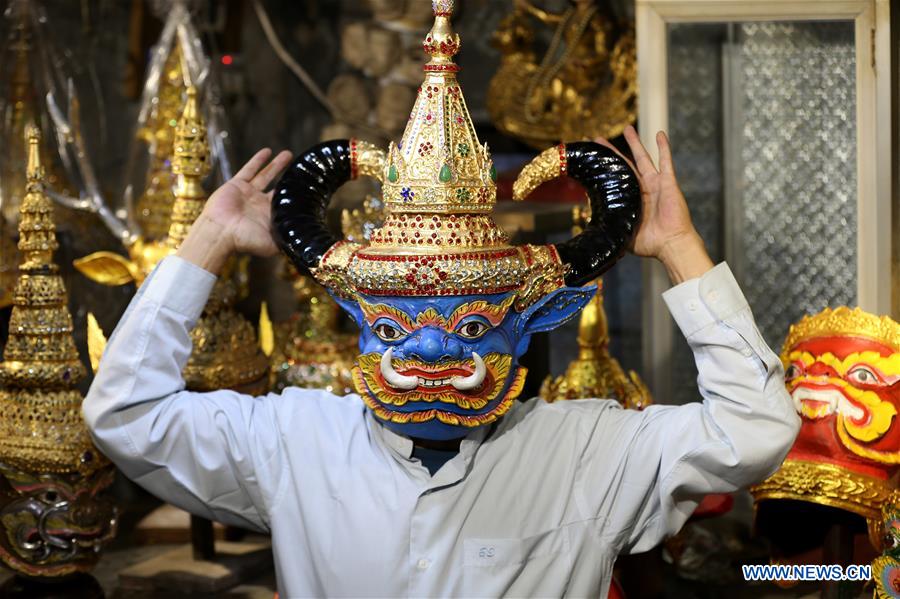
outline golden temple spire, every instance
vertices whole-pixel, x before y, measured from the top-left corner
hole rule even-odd
[[[138,133],[138,137],[148,144],[150,157],[146,178],[146,187],[136,204],[134,217],[139,226],[143,239],[149,241],[163,238],[168,231],[174,198],[173,189],[174,179],[170,162],[173,150],[174,130],[184,102],[185,83],[180,43],[176,37],[161,74],[158,92],[154,102],[153,111],[146,125]]]
[[[40,151],[40,130],[31,122],[26,128],[25,134],[27,147],[26,192],[21,204],[19,227],[20,238],[18,246],[23,255],[23,262],[20,268],[24,271],[40,268],[46,268],[54,272],[58,268],[52,261],[53,253],[58,247],[55,232],[56,228],[53,218],[53,204],[44,192],[44,182],[45,170],[41,162]]]
[[[14,293],[8,340],[0,368],[0,462],[31,472],[62,472],[91,471],[107,463],[93,447],[81,415],[81,395],[74,387],[86,375],[72,338],[73,327],[66,290],[52,255],[57,246],[52,204],[44,191],[44,171],[39,152],[40,132],[33,124],[27,127],[27,192],[20,207],[19,244],[23,257]]]
[[[206,126],[199,108],[196,89],[192,86],[187,89],[187,98],[182,115],[176,126],[173,147],[172,172],[178,177],[175,189],[175,202],[172,209],[172,217],[167,240],[168,245],[174,248],[178,248],[185,238],[189,229],[202,211],[207,195],[202,186],[203,179],[210,173],[210,149],[207,141]]]
[[[495,171],[486,146],[480,144],[456,76],[459,67],[452,60],[460,47],[459,36],[452,30],[450,19],[453,8],[452,0],[433,1],[435,20],[423,43],[424,50],[431,58],[423,68],[426,74],[400,144],[390,144],[385,174],[384,199],[388,212],[395,214],[405,213],[484,214],[492,212],[496,197]]]

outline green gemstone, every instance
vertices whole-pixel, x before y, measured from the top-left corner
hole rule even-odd
[[[397,169],[395,165],[390,165],[388,175],[388,179],[391,183],[395,183],[399,177]]]
[[[497,178],[497,172],[496,167],[492,165],[490,169],[490,177],[492,181],[496,182]]]
[[[439,175],[439,180],[445,183],[450,181],[452,177],[452,172],[449,165],[444,164],[441,169]]]

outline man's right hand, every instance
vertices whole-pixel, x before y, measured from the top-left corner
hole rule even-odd
[[[203,211],[191,228],[177,255],[217,275],[230,255],[235,251],[267,257],[276,254],[277,250],[270,231],[270,217],[272,193],[263,191],[269,184],[289,163],[292,156],[290,152],[283,151],[270,161],[271,151],[267,148],[256,153],[233,177],[214,192],[207,201]]]

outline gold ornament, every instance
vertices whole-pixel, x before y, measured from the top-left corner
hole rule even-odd
[[[8,87],[8,97],[4,99],[5,110],[3,122],[3,137],[8,140],[21,140],[26,136],[26,125],[42,122],[39,116],[41,101],[32,73],[32,63],[31,28],[29,22],[31,9],[26,3],[10,8],[11,12],[20,11],[17,15],[9,17],[16,21],[10,46],[14,59]],[[2,212],[0,218],[14,227],[18,220],[20,204],[26,192],[26,173],[22,167],[27,161],[27,152],[24,143],[9,143],[4,149],[5,154],[0,171],[0,187]],[[41,159],[45,169],[44,184],[46,188],[62,191],[63,179],[56,171],[55,164],[45,145],[40,145]],[[15,261],[14,257],[0,257],[0,270],[4,269],[6,260]],[[66,213],[67,220],[71,219],[73,215]],[[55,207],[58,221],[59,208]]]
[[[598,291],[583,310],[580,317],[577,341],[579,349],[578,357],[569,364],[565,374],[555,378],[548,376],[542,385],[539,395],[547,402],[571,399],[598,398],[614,398],[628,409],[643,409],[653,403],[649,390],[634,370],[626,375],[618,361],[609,352],[609,336],[607,320],[603,302],[602,280],[597,280]],[[577,234],[590,219],[590,208],[574,207],[573,212],[573,233]],[[547,174],[547,179],[557,176],[551,169]],[[516,183],[522,180],[521,174]],[[531,193],[529,188],[524,195]]]
[[[199,109],[196,90],[190,86],[182,114],[175,128],[173,145],[172,172],[177,175],[169,232],[165,238],[149,242],[139,241],[128,249],[141,251],[130,261],[109,252],[97,253],[76,261],[76,267],[94,281],[110,285],[131,281],[140,284],[162,258],[175,252],[184,240],[191,226],[202,211],[207,197],[201,182],[209,172],[209,148],[206,137],[206,128]],[[233,257],[225,266],[209,297],[206,307],[191,334],[193,350],[183,373],[188,390],[204,391],[227,388],[254,395],[263,394],[268,388],[268,360],[259,347],[254,329],[233,307],[239,294],[234,275],[240,262]],[[88,332],[93,356],[106,341],[96,326]]]
[[[499,25],[492,40],[501,53],[501,63],[490,84],[487,99],[488,110],[498,129],[535,147],[542,147],[561,140],[619,136],[635,120],[637,87],[634,30],[630,24],[616,23],[612,15],[601,11],[597,0],[578,0],[563,15],[555,15],[534,7],[529,0],[515,0],[515,9]],[[556,30],[546,54],[540,60],[535,53],[535,21],[546,27],[555,26]],[[616,38],[615,31],[623,31]]]

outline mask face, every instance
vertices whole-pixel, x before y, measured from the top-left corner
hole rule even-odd
[[[801,458],[803,454],[832,455],[841,460],[896,464],[900,458],[900,426],[896,425],[900,404],[900,354],[879,342],[852,336],[824,336],[803,341],[788,349],[784,356],[787,387],[803,420],[803,427],[793,450],[794,457]]]
[[[592,298],[595,288],[562,288],[551,293],[521,312],[516,310],[517,293],[418,298],[358,296],[356,303],[339,300],[361,328],[359,360],[353,376],[357,391],[373,414],[393,430],[412,437],[441,440],[463,437],[473,429],[495,421],[508,411],[524,386],[526,370],[517,363],[527,349],[532,334],[555,328],[576,314]]]
[[[100,548],[111,540],[115,533],[117,519],[116,508],[104,491],[111,485],[115,470],[110,467],[98,469],[88,476],[77,474],[30,474],[3,466],[0,471],[0,559],[7,566],[18,573],[30,577],[53,578],[91,570],[100,557]]]

